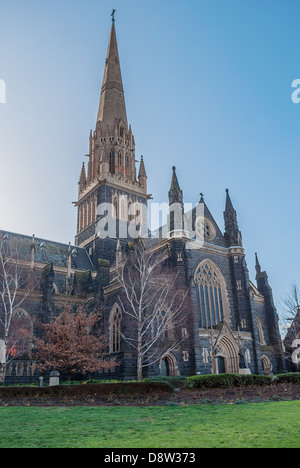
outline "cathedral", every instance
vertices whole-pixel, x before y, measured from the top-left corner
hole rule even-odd
[[[19,247],[22,264],[40,279],[39,289],[27,297],[18,313],[24,316],[33,337],[38,323],[46,323],[54,318],[60,305],[67,304],[73,307],[89,304],[101,310],[110,353],[118,361],[119,365],[102,373],[101,378],[136,379],[136,359],[132,349],[121,337],[117,330],[126,329],[126,320],[119,302],[122,292],[115,280],[117,267],[125,260],[128,250],[133,249],[135,238],[143,239],[145,248],[155,252],[168,251],[167,267],[175,272],[181,287],[187,291],[186,323],[178,346],[144,371],[146,376],[187,376],[205,374],[232,373],[274,374],[286,371],[276,309],[267,274],[262,268],[256,255],[256,284],[250,280],[237,215],[230,193],[226,189],[226,204],[224,210],[224,227],[219,228],[202,195],[198,205],[188,212],[184,213],[184,195],[175,167],[170,172],[169,205],[168,222],[154,233],[147,227],[148,211],[152,198],[147,189],[146,161],[142,158],[136,167],[135,140],[132,129],[128,123],[114,16],[113,17],[95,130],[90,132],[88,162],[82,165],[78,186],[78,199],[75,204],[78,214],[75,241],[72,245],[1,231],[0,236],[9,246],[11,242]],[[38,380],[38,370],[30,353],[25,357],[16,359],[9,364],[6,377],[8,382],[29,382]]]

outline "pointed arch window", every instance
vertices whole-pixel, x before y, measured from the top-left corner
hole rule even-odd
[[[118,220],[119,216],[119,201],[117,197],[115,197],[113,201],[114,210],[114,214],[113,214]]]
[[[130,169],[129,160],[129,156],[130,155],[126,154],[125,159],[125,174],[128,178],[130,175]]]
[[[203,329],[208,329],[219,324],[220,322],[224,321],[225,317],[228,319],[228,309],[229,307],[227,302],[226,285],[224,278],[217,266],[209,260],[204,261],[197,267],[194,278],[196,286],[196,294],[199,313],[199,327]]]
[[[153,321],[152,328],[152,336],[153,338],[158,337],[167,339],[172,338],[172,326],[169,315],[167,314],[165,310],[159,310],[155,316]]]
[[[119,306],[115,306],[112,311],[110,315],[110,353],[117,353],[121,351],[121,336],[122,318],[122,314]]]
[[[126,220],[126,202],[124,198],[121,201],[121,218],[122,220]]]
[[[272,370],[272,365],[270,360],[267,355],[263,355],[261,358],[261,360],[264,372],[265,375],[269,375],[271,374],[273,369]]]
[[[260,345],[266,345],[262,323],[258,315],[256,315],[256,319],[259,335]]]
[[[120,152],[118,154],[118,173],[121,174],[122,174],[123,170],[122,169],[122,156]]]
[[[110,169],[109,169],[111,174],[115,174],[115,153],[116,152],[112,151],[110,153],[110,163],[109,165]]]

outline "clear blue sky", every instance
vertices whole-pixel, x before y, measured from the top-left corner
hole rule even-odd
[[[251,279],[254,280],[254,253],[258,251],[263,268],[267,270],[277,303],[293,282],[299,280],[300,128],[300,105],[291,103],[292,81],[300,77],[300,0],[103,0],[0,0],[0,79],[5,80],[7,88],[7,104],[0,104],[0,149],[1,167],[0,202],[0,228],[7,230],[64,242],[73,241],[76,227],[76,212],[71,203],[77,199],[77,184],[82,163],[88,150],[88,137],[95,124],[111,23],[110,16],[113,7],[117,10],[116,23],[128,116],[136,138],[137,156],[144,155],[149,179],[149,190],[158,202],[166,201],[171,179],[171,168],[175,164],[186,201],[196,203],[202,191],[208,206],[222,230],[226,188],[229,188],[239,218]]]

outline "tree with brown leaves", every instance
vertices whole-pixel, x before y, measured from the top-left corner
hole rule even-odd
[[[96,326],[100,319],[99,315],[92,313],[87,313],[80,309],[75,313],[71,312],[70,308],[65,307],[61,314],[53,321],[43,326],[45,336],[35,340],[35,347],[39,370],[43,371],[51,369],[55,369],[66,375],[69,381],[74,374],[86,375],[90,373],[103,371],[105,369],[111,369],[117,365],[114,359],[110,359],[106,351],[107,347],[106,341],[102,335],[96,331]]]

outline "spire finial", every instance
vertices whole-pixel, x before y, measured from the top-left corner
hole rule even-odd
[[[112,11],[111,17],[112,15],[112,22],[115,23],[115,15],[116,11],[114,8]]]

